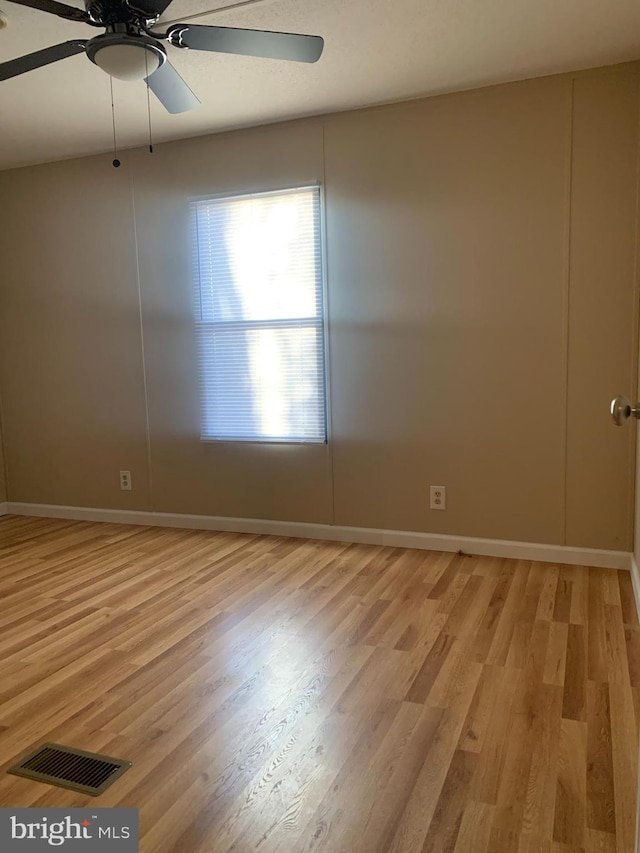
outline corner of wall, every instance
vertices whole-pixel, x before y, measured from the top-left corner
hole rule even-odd
[[[2,513],[2,505],[5,504],[8,499],[8,493],[6,467],[6,455],[4,451],[4,445],[3,430],[2,405],[0,399],[0,516]]]

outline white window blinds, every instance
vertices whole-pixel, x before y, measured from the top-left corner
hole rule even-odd
[[[201,433],[203,439],[278,442],[326,442],[323,292],[319,187],[204,200],[191,203],[196,267],[201,400]]]

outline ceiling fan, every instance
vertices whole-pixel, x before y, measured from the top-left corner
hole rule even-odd
[[[144,80],[169,113],[180,113],[196,107],[200,102],[170,62],[163,41],[176,48],[254,56],[313,63],[320,58],[325,43],[319,36],[246,29],[175,23],[162,33],[152,29],[173,0],[85,0],[85,10],[52,0],[8,0],[13,3],[47,12],[62,18],[106,29],[105,33],[90,38],[70,40],[0,64],[0,82],[82,52],[110,76],[125,80]]]

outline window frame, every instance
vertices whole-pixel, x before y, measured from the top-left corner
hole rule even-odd
[[[264,189],[219,192],[189,197],[189,224],[192,260],[192,287],[194,299],[193,312],[198,363],[199,409],[200,420],[199,441],[204,444],[254,445],[275,447],[298,446],[327,447],[330,439],[329,346],[327,263],[325,232],[325,208],[324,185],[316,180]],[[319,320],[311,318],[301,318],[288,320],[206,321],[202,319],[202,299],[197,218],[197,204],[208,201],[239,200],[269,195],[276,196],[306,190],[317,191],[318,216],[317,221],[317,235],[321,316]],[[324,438],[319,439],[252,437],[218,437],[204,434],[206,391],[199,332],[204,327],[241,328],[317,328],[319,333],[320,361],[322,372],[322,381],[319,387],[323,395],[324,407],[322,422]]]

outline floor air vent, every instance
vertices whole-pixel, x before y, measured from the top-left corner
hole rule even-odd
[[[97,796],[104,792],[110,785],[132,766],[131,762],[46,742],[24,758],[17,764],[8,769],[8,773],[93,796]]]

